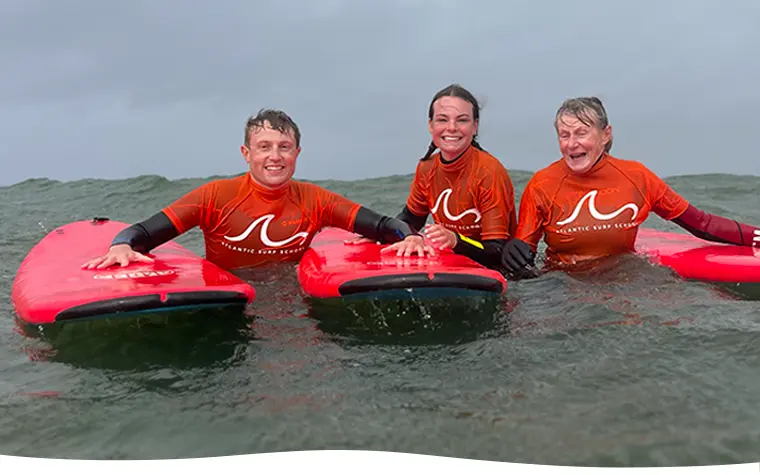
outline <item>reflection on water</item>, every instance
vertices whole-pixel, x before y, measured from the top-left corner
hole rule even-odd
[[[711,284],[717,289],[724,291],[726,296],[734,297],[738,299],[750,301],[756,301],[760,300],[760,283],[722,282],[716,282]]]
[[[510,313],[510,335],[524,337],[541,335],[550,336],[562,336],[581,331],[615,325],[647,325],[682,326],[694,323],[695,307],[705,307],[705,302],[732,302],[737,301],[737,295],[713,283],[686,282],[668,268],[654,265],[635,255],[624,255],[598,261],[598,266],[545,271],[539,278],[523,281],[511,286],[510,299],[515,302]]]
[[[745,460],[757,452],[753,447],[706,457],[705,450],[716,446],[707,436],[728,437],[735,430],[751,434],[758,395],[752,375],[757,373],[758,352],[752,342],[760,323],[747,312],[753,308],[712,285],[686,283],[667,270],[636,259],[620,259],[618,267],[577,272],[547,272],[535,279],[509,283],[508,296],[383,293],[356,298],[318,300],[304,296],[291,265],[255,272],[246,278],[257,287],[257,299],[243,312],[203,310],[112,321],[77,322],[28,332],[22,343],[32,360],[14,364],[15,383],[0,389],[14,415],[3,420],[6,453],[105,458],[161,458],[336,448],[398,451],[536,463],[643,464],[650,460],[630,447],[637,444],[671,444],[671,432],[698,434],[678,449],[689,453],[662,459],[684,463],[720,460]],[[744,443],[753,444],[756,438],[744,436]]]
[[[410,293],[404,290],[371,293],[341,298],[323,299],[310,298],[300,289],[294,264],[285,264],[265,269],[254,269],[237,274],[255,285],[258,297],[248,312],[256,317],[257,337],[277,320],[296,317],[315,323],[312,338],[338,339],[343,344],[379,343],[388,344],[453,344],[471,341],[486,335],[501,332],[501,326],[506,324],[506,303],[499,296],[482,292],[461,292],[436,289],[421,289]]]
[[[326,333],[341,337],[354,343],[378,343],[415,345],[434,344],[457,344],[471,341],[500,331],[500,325],[505,325],[507,316],[502,310],[504,305],[500,296],[482,293],[465,296],[430,298],[401,291],[397,292],[384,292],[373,295],[328,299],[312,299],[310,316],[319,322],[319,328]]]
[[[233,364],[241,358],[239,350],[240,345],[250,339],[250,318],[239,309],[200,310],[145,314],[128,318],[109,318],[57,323],[43,326],[17,326],[18,332],[29,338],[23,349],[32,360],[65,363],[76,367],[121,370],[144,370],[152,368],[166,368],[183,369]]]

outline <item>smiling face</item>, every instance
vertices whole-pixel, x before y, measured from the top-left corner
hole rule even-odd
[[[556,125],[560,151],[565,162],[572,172],[579,174],[585,174],[591,169],[605,150],[611,139],[611,125],[601,128],[597,121],[582,121],[575,115],[566,113],[561,115],[557,118]]]
[[[276,189],[286,184],[291,178],[295,172],[296,160],[300,152],[295,135],[292,130],[286,129],[285,133],[272,128],[269,122],[264,121],[263,126],[252,128],[248,144],[241,145],[241,152],[244,158],[249,165],[251,175],[256,183],[267,188]]]
[[[477,134],[478,122],[474,117],[472,103],[455,96],[445,96],[433,102],[433,114],[429,122],[429,129],[433,142],[441,152],[444,159],[451,160],[462,154],[472,142],[473,138]]]

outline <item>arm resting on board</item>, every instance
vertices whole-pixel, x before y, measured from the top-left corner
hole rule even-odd
[[[427,215],[421,216],[415,214],[411,212],[407,206],[404,206],[403,210],[395,218],[408,224],[415,230],[419,231],[426,225]]]
[[[463,255],[491,269],[501,270],[501,265],[503,248],[507,241],[506,239],[497,239],[485,240],[481,242],[468,238],[458,233],[455,233],[457,242],[453,249],[455,253]]]
[[[117,234],[110,245],[127,244],[136,252],[145,253],[161,245],[178,236],[179,234],[174,226],[167,216],[163,212],[159,212],[145,220],[137,223],[126,228]]]
[[[760,229],[744,224],[734,220],[714,215],[700,210],[690,204],[686,211],[680,216],[672,221],[699,238],[710,241],[733,244],[743,246],[760,246]]]
[[[379,241],[385,244],[398,242],[411,235],[419,235],[405,222],[399,219],[383,216],[362,206],[358,211],[355,218],[353,232],[354,232],[372,240]]]

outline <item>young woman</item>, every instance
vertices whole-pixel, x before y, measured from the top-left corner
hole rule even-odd
[[[516,213],[513,187],[509,174],[500,161],[483,149],[477,141],[480,107],[474,96],[460,85],[452,84],[437,92],[431,101],[428,112],[428,128],[431,135],[431,142],[427,152],[419,161],[405,207],[397,217],[425,235],[427,241],[436,249],[452,249],[488,267],[500,269],[503,246],[516,230]],[[432,215],[434,224],[425,225],[428,215]]]

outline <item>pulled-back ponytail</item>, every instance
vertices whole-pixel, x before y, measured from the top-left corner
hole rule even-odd
[[[431,142],[428,149],[426,153],[420,160],[423,161],[430,159],[430,158],[436,150],[437,148],[431,139]]]

